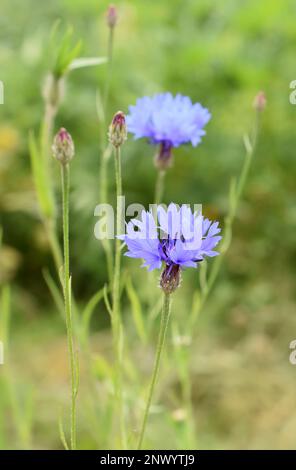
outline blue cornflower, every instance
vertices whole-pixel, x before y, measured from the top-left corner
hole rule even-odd
[[[134,134],[135,139],[146,137],[153,144],[160,144],[160,151],[156,161],[158,167],[165,168],[169,166],[171,159],[171,148],[180,146],[181,144],[190,143],[195,147],[201,142],[201,137],[206,134],[203,128],[211,118],[210,112],[199,103],[193,104],[190,98],[179,94],[174,96],[170,93],[164,93],[162,94],[157,94],[152,97],[144,97],[138,99],[135,106],[130,106],[128,115],[126,120],[129,132]]]
[[[126,243],[128,250],[125,255],[130,257],[143,259],[145,267],[150,271],[165,266],[161,279],[161,286],[167,293],[171,293],[179,286],[181,268],[192,267],[196,268],[205,257],[212,257],[220,254],[213,250],[221,239],[219,224],[203,217],[200,212],[192,212],[188,205],[177,206],[171,202],[166,211],[161,205],[157,206],[157,216],[155,221],[152,211],[142,211],[140,220],[134,219],[127,223],[126,234],[118,236]]]

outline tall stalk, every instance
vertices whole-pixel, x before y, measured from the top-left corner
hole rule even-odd
[[[163,201],[164,187],[166,171],[164,170],[159,169],[157,172],[157,177],[155,187],[155,189],[154,204],[160,205]]]
[[[112,295],[112,327],[114,350],[116,362],[115,396],[116,396],[120,427],[121,440],[123,448],[127,448],[124,412],[124,406],[122,388],[122,379],[123,363],[122,359],[123,349],[123,341],[122,322],[120,308],[121,267],[121,240],[116,236],[115,243],[115,254],[114,273]],[[114,147],[115,178],[116,188],[116,235],[121,234],[121,222],[123,213],[122,200],[123,196],[122,191],[121,153],[121,148],[127,137],[127,132],[124,113],[119,110],[114,116],[110,125],[108,135],[110,144]]]
[[[148,418],[152,400],[155,387],[159,373],[160,363],[161,358],[165,342],[166,334],[169,321],[171,306],[171,294],[164,293],[163,307],[162,312],[161,319],[161,323],[159,332],[158,341],[155,359],[147,400],[143,417],[139,438],[137,448],[139,450],[141,449],[145,433]]]
[[[109,34],[108,38],[107,55],[108,60],[107,73],[107,77],[105,83],[104,95],[103,100],[104,109],[106,112],[107,108],[109,96],[110,86],[112,76],[113,66],[113,61],[114,39],[114,27],[109,27]]]
[[[78,359],[75,352],[74,345],[74,330],[71,303],[71,282],[70,271],[69,248],[69,198],[70,176],[70,162],[74,155],[74,145],[70,134],[62,127],[55,137],[53,147],[53,155],[61,164],[62,203],[63,229],[63,284],[64,304],[67,334],[68,356],[70,372],[71,390],[71,395],[70,400],[71,404],[70,421],[70,437],[71,449],[74,450],[77,448],[76,429],[76,401],[78,392],[79,378],[79,370]]]
[[[100,140],[104,143],[101,146],[101,154],[100,177],[100,199],[101,203],[108,203],[108,183],[107,185],[108,177],[108,164],[110,152],[110,147],[104,148],[105,141]],[[107,264],[108,278],[110,284],[113,278],[113,254],[110,242],[108,238],[102,240],[102,245],[105,252],[106,260]]]
[[[122,324],[120,308],[120,284],[121,256],[121,241],[116,237],[115,246],[115,261],[114,268],[113,291],[113,304],[112,317],[115,349],[116,359],[116,394],[118,402],[118,408],[120,425],[120,429],[122,444],[125,449],[127,445],[124,418],[124,408],[122,386],[122,352],[123,344],[122,331]],[[121,151],[119,146],[114,150],[115,162],[116,190],[117,203],[116,212],[116,233],[120,233],[122,210],[122,187],[121,164]]]
[[[32,167],[44,228],[48,238],[56,269],[58,274],[63,263],[63,258],[56,230],[56,210],[53,193],[53,184],[50,160],[50,150],[52,139],[52,134],[57,113],[64,94],[64,86],[65,76],[70,69],[72,63],[79,53],[81,45],[80,40],[76,44],[72,42],[73,29],[69,27],[62,36],[57,39],[56,35],[57,29],[57,22],[52,31],[50,49],[50,55],[52,55],[52,64],[51,69],[47,76],[42,90],[42,94],[44,102],[44,112],[40,132],[40,140],[37,144],[32,135],[30,144]]]
[[[112,79],[113,65],[114,35],[114,30],[117,20],[117,9],[113,6],[109,6],[107,13],[107,22],[109,31],[107,51],[108,66],[103,95],[103,99],[102,108],[100,114],[100,146],[101,152],[100,175],[100,199],[101,203],[108,203],[108,165],[110,154],[110,146],[106,144],[106,121],[110,88],[110,84]],[[109,239],[102,240],[102,245],[105,252],[107,264],[108,276],[109,281],[111,284],[113,277],[113,253]]]
[[[45,83],[43,92],[44,102],[44,113],[41,127],[40,144],[40,148],[43,167],[43,171],[48,192],[53,200],[53,189],[52,174],[50,160],[50,149],[55,119],[63,92],[63,78],[56,78],[53,74],[49,74]],[[63,262],[63,258],[56,230],[55,207],[54,200],[53,202],[53,211],[49,214],[43,214],[44,227],[47,234],[48,239],[57,272],[58,274]]]
[[[64,291],[65,313],[67,333],[68,349],[71,378],[71,449],[76,450],[76,412],[77,384],[77,376],[76,360],[74,348],[74,343],[73,326],[71,306],[71,285],[69,259],[69,179],[70,175],[69,164],[61,166],[62,185],[63,205],[63,236],[64,258]]]

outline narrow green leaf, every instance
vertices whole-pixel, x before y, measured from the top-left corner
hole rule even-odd
[[[98,379],[105,379],[107,378],[113,380],[114,376],[114,372],[112,367],[104,357],[100,355],[96,354],[94,358],[93,359],[92,368],[93,372]]]
[[[70,65],[73,61],[79,54],[81,50],[82,43],[83,42],[79,41],[73,44],[72,40],[73,32],[73,28],[69,27],[59,41],[56,37],[52,38],[54,39],[52,49],[57,49],[57,53],[53,63],[53,67],[52,71],[57,78],[61,77],[67,73]],[[57,36],[56,34],[53,36]]]
[[[59,433],[61,441],[65,449],[65,450],[69,450],[69,447],[67,443],[64,430],[62,414],[61,416],[60,414],[58,424],[59,429]]]
[[[59,46],[57,43],[57,38],[53,38],[55,39],[53,47],[53,51],[54,50],[58,47],[53,69],[55,76],[59,77],[63,75],[64,71],[64,65],[65,59],[64,59],[67,53],[69,47],[70,41],[70,36],[71,38],[73,32],[72,28],[68,28],[64,35],[63,36],[59,41]]]
[[[54,42],[56,38],[58,30],[60,26],[61,22],[61,18],[59,18],[54,21],[54,22],[50,32],[49,39],[49,43],[51,48],[55,47],[54,46]]]
[[[232,177],[230,182],[229,193],[229,206],[232,207],[235,205],[236,200],[237,182],[236,178],[234,177]]]
[[[132,310],[132,314],[136,329],[140,339],[145,343],[147,342],[147,336],[145,327],[143,314],[140,301],[136,292],[132,284],[130,276],[126,281],[126,290],[131,304]]]
[[[79,388],[80,380],[80,366],[79,353],[76,349],[75,354],[75,378],[74,391],[75,397],[77,397]]]
[[[107,58],[105,57],[81,57],[83,58],[78,58],[73,60],[69,66],[69,70],[72,70],[94,66],[98,66],[103,64],[107,62]]]
[[[52,277],[47,269],[43,269],[43,276],[51,294],[55,303],[57,308],[61,314],[64,319],[64,303],[62,294],[59,288],[56,284]]]
[[[94,294],[88,302],[81,314],[82,330],[83,338],[84,340],[88,337],[89,333],[89,327],[92,316],[94,311],[96,307],[99,303],[104,297],[104,287]]]
[[[112,320],[112,308],[109,301],[108,296],[108,289],[107,285],[105,285],[103,290],[104,296],[104,300],[107,310],[110,315],[110,316]]]
[[[70,65],[79,54],[81,50],[82,46],[82,42],[83,41],[79,40],[72,49],[73,50],[69,50],[67,55],[65,56],[64,63],[63,73],[66,73],[69,69]]]
[[[246,134],[243,136],[243,140],[245,147],[247,153],[252,153],[253,151],[253,146],[251,142],[250,138],[248,134]]]

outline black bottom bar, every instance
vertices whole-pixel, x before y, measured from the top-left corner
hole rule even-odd
[[[156,465],[160,466],[177,465],[186,468],[192,468],[196,466],[204,468],[210,464],[222,465],[260,464],[265,464],[270,462],[281,465],[285,463],[292,463],[296,462],[296,451],[203,451],[152,451],[74,451],[56,451],[40,450],[36,451],[0,451],[0,464],[10,464],[14,462],[18,462],[22,464],[42,464],[46,463],[51,464],[66,462],[85,465],[100,465],[105,466],[110,465],[119,466],[127,468],[136,468],[141,465],[151,466]]]

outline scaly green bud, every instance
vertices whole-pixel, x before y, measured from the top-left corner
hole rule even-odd
[[[160,284],[160,286],[165,293],[167,294],[171,294],[179,287],[181,280],[181,271],[180,266],[176,265],[166,265],[165,269],[164,270],[161,275]]]
[[[118,19],[118,15],[116,6],[112,4],[108,7],[106,16],[107,24],[110,28],[114,28],[117,23]]]
[[[108,134],[109,140],[110,143],[116,148],[120,147],[125,141],[127,138],[127,130],[124,113],[122,111],[118,111],[114,116],[110,125]]]
[[[253,103],[253,106],[257,111],[261,112],[265,109],[266,105],[266,97],[264,92],[262,91],[260,91],[256,96]]]
[[[61,128],[55,137],[52,148],[53,156],[63,165],[67,165],[72,159],[74,155],[75,151],[74,144],[71,136],[65,128]]]

